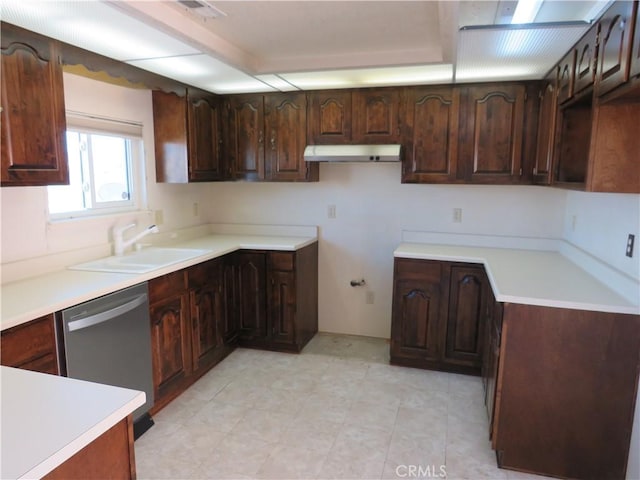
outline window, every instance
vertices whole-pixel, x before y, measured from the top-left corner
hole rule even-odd
[[[70,185],[47,187],[50,219],[60,219],[136,210],[140,208],[142,194],[144,189],[141,181],[142,173],[142,142],[140,125],[68,114],[67,118],[68,126],[66,135]]]

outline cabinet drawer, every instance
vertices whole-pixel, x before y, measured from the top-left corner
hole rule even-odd
[[[58,374],[56,358],[56,345],[54,329],[53,315],[49,315],[28,323],[3,331],[1,337],[1,365],[21,368]]]
[[[428,260],[422,260],[399,258],[395,258],[395,273],[396,277],[401,277],[405,279],[416,279],[434,283],[439,283],[442,278],[442,274],[443,262]]]
[[[269,268],[273,270],[288,271],[294,271],[294,260],[295,252],[269,252]]]
[[[149,299],[151,303],[161,300],[174,293],[184,291],[187,289],[187,278],[185,269],[150,280],[149,283]]]

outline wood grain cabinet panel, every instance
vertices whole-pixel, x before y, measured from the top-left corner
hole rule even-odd
[[[57,346],[55,334],[54,316],[51,314],[3,331],[0,337],[0,361],[1,365],[57,375],[59,374],[57,354]]]
[[[278,181],[305,181],[309,175],[308,169],[318,169],[317,165],[307,164],[304,160],[304,150],[306,146],[306,130],[307,104],[305,94],[270,94],[265,96],[265,135],[268,139],[268,143],[265,148],[265,159],[266,179]]]
[[[469,87],[462,90],[461,97],[464,127],[461,127],[461,136],[459,148],[458,177],[470,183],[517,183],[521,181],[522,171],[523,139],[525,135],[525,126],[524,109],[526,90],[524,85],[495,84]]]
[[[225,171],[222,164],[221,144],[220,101],[215,96],[196,90],[188,90],[186,98],[176,94],[157,91],[152,92],[154,123],[154,139],[156,163],[156,181],[166,183],[182,183],[204,181],[215,181],[225,179]]]
[[[400,139],[400,127],[399,118],[400,112],[401,90],[397,88],[380,88],[378,89],[368,89],[354,90],[352,99],[353,105],[353,118],[352,135],[353,143],[398,143]]]
[[[598,49],[597,45],[600,31],[600,23],[595,23],[579,41],[574,48],[576,61],[575,66],[573,95],[576,96],[584,92],[591,94],[591,88],[595,82],[597,66],[597,55]]]
[[[296,93],[292,94],[238,95],[229,96],[225,102],[226,118],[223,143],[231,166],[231,175],[233,179],[257,181],[317,181],[319,168],[317,164],[310,164],[304,161],[303,155],[306,144],[306,132],[307,106],[305,94]]]
[[[483,267],[451,265],[450,274],[449,303],[446,325],[446,336],[444,353],[445,361],[481,367],[485,324],[486,323],[488,291],[490,287]]]
[[[3,24],[0,86],[1,92],[1,178],[1,186],[38,186],[69,183],[68,165],[66,147],[66,124],[61,62],[55,41],[29,43],[29,39],[22,39],[20,35],[13,35],[11,26]]]
[[[480,375],[482,370],[484,335],[487,318],[487,299],[490,288],[482,266],[437,261],[396,258],[394,262],[394,291],[393,296],[390,359],[392,364]]]
[[[557,111],[557,93],[556,78],[553,77],[543,84],[539,94],[540,104],[538,122],[536,155],[533,173],[533,183],[540,184],[546,185],[551,183],[551,177],[554,154],[555,134]],[[557,69],[555,73],[557,76]]]
[[[350,144],[352,136],[352,92],[349,90],[339,90],[337,91],[322,91],[312,92],[308,94],[309,109],[308,114],[308,135],[309,143],[314,144]]]
[[[265,180],[264,157],[265,140],[264,133],[264,104],[262,95],[239,95],[228,97],[225,102],[226,116],[224,142],[226,153],[231,166],[231,174],[233,179],[254,180]]]
[[[180,393],[187,385],[188,378],[192,370],[189,296],[186,291],[174,293],[163,300],[150,304],[152,352],[152,358],[154,385],[155,408],[160,408]],[[153,288],[153,280],[149,282],[150,292]]]
[[[266,339],[268,334],[266,308],[266,260],[263,253],[255,252],[239,252],[237,256],[238,260],[237,276],[239,296],[237,325],[239,330],[239,338],[243,341],[250,341]]]
[[[404,154],[402,172],[402,182],[433,183],[454,183],[456,178],[459,112],[459,89],[452,87],[408,87],[405,92],[403,107],[403,123],[402,121]]]
[[[574,90],[575,69],[576,55],[576,49],[571,49],[558,64],[558,93],[557,97],[559,105],[573,98]]]
[[[599,74],[598,95],[602,95],[624,83],[629,79],[630,67],[630,60],[632,49],[634,17],[634,13],[637,8],[637,2],[625,1],[615,1],[600,19],[601,28],[599,52],[600,68]]]
[[[602,478],[624,478],[629,448],[637,389],[640,343],[640,316],[514,304],[504,305],[504,314],[495,412],[494,441],[499,465],[507,468],[561,478],[597,479]]]
[[[296,338],[296,280],[294,271],[270,271],[269,276],[268,295],[269,317],[271,328],[271,342],[290,344],[294,342]]]
[[[189,268],[189,285],[191,316],[192,340],[191,338],[193,367],[194,372],[207,369],[219,362],[222,355],[223,338],[221,329],[224,323],[222,267],[222,261],[214,260]]]

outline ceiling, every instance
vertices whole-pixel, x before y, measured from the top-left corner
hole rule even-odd
[[[610,1],[543,1],[533,23],[510,25],[517,1],[334,1],[203,1],[191,2],[139,0],[94,1],[68,0],[1,0],[3,20],[63,41],[215,93],[304,90],[308,89],[504,80],[540,79],[579,38]]]

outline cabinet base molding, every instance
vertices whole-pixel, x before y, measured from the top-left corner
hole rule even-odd
[[[475,376],[481,376],[481,368],[473,366],[465,365],[443,364],[439,361],[420,360],[416,359],[391,356],[390,359],[390,364],[392,365],[431,370]]]

